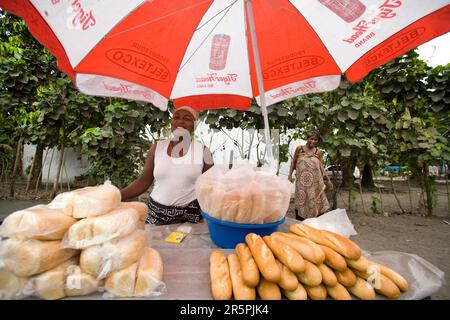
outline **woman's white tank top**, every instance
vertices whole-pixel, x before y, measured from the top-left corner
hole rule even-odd
[[[169,206],[184,206],[188,204],[196,198],[195,187],[195,183],[198,177],[202,174],[203,164],[203,151],[204,147],[200,142],[192,141],[186,154],[182,157],[170,157],[167,152],[170,140],[157,141],[154,165],[154,187],[150,195],[158,203]]]

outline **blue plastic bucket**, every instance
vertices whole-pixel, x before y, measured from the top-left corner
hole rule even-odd
[[[226,249],[233,249],[239,243],[245,243],[245,236],[250,233],[254,233],[263,236],[269,235],[277,230],[278,226],[285,222],[285,217],[278,221],[272,223],[262,224],[245,224],[223,221],[216,219],[201,211],[201,212],[207,223],[211,239],[219,247]]]

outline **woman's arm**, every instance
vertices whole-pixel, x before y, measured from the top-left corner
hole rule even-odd
[[[151,147],[148,153],[146,161],[142,172],[139,177],[126,187],[120,190],[121,194],[122,200],[123,201],[133,198],[140,195],[146,191],[150,187],[153,182],[154,178],[153,174],[156,145],[158,143],[154,143]]]
[[[322,176],[326,178],[328,186],[329,186],[330,191],[332,191],[334,187],[330,179],[323,166],[323,160],[322,153],[318,148],[318,155],[320,163],[320,168]]]
[[[298,155],[299,147],[297,147],[294,153],[294,156],[292,161],[291,164],[288,177],[288,180],[290,181],[294,180],[292,178],[292,175],[295,169],[298,157]]]

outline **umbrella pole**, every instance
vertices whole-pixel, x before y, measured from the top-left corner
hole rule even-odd
[[[254,55],[254,60],[256,71],[258,87],[261,107],[264,123],[264,132],[266,144],[266,153],[268,157],[269,167],[275,167],[275,162],[273,157],[268,116],[265,98],[262,73],[257,42],[255,29],[252,9],[251,0],[246,0],[247,13],[251,36],[252,47]]]

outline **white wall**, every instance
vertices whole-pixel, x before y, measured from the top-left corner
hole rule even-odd
[[[74,150],[70,148],[65,150],[65,159],[60,177],[60,181],[64,183],[73,182],[75,177],[84,173],[89,169],[90,165],[87,159]],[[60,155],[59,151],[56,149],[45,149],[43,156],[43,164],[42,181],[45,182],[49,181],[53,183],[58,166]],[[23,176],[26,177],[26,168],[31,165],[34,154],[37,146],[29,144],[24,145],[23,166]],[[49,170],[49,165],[50,167],[50,173]]]

